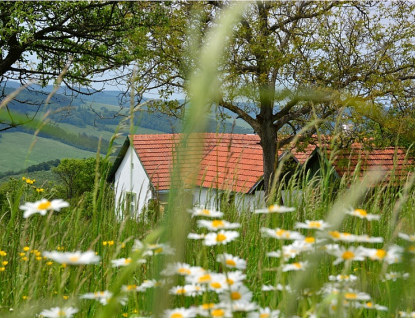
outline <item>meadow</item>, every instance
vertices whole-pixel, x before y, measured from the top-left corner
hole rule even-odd
[[[167,318],[220,317],[251,318],[303,317],[415,317],[414,288],[415,219],[414,215],[413,174],[399,186],[392,177],[386,184],[378,172],[361,177],[359,171],[342,179],[335,191],[330,183],[330,173],[323,171],[312,178],[291,178],[283,190],[295,193],[291,200],[280,206],[282,185],[273,186],[271,199],[252,210],[222,202],[221,207],[190,207],[183,201],[185,189],[177,177],[180,167],[173,171],[173,186],[165,212],[150,208],[138,215],[124,215],[122,202],[116,208],[111,186],[105,182],[105,171],[97,170],[92,205],[85,205],[82,199],[71,205],[39,186],[28,175],[19,180],[15,191],[9,193],[7,210],[0,218],[0,317],[160,317]],[[184,134],[204,130],[205,109],[218,83],[216,66],[229,33],[243,6],[232,11],[207,37],[208,51],[201,50],[200,63],[202,72],[190,80],[189,94],[193,99],[184,127]],[[178,149],[185,154],[179,158],[186,158],[186,149]],[[281,163],[276,175],[283,170]]]

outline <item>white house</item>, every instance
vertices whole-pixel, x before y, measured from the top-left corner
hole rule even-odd
[[[263,191],[258,188],[263,176],[262,151],[258,135],[234,134],[199,133],[191,135],[188,139],[186,147],[186,155],[190,155],[185,161],[197,165],[197,173],[193,175],[190,192],[192,203],[210,208],[216,207],[218,200],[223,199],[224,194],[230,195],[237,206],[252,207],[263,197]],[[128,137],[121,149],[108,178],[114,185],[118,214],[137,216],[148,204],[152,200],[159,200],[166,203],[170,189],[170,179],[178,143],[183,136],[180,134],[157,134],[153,135],[133,135]],[[198,153],[193,153],[192,149],[201,149]]]

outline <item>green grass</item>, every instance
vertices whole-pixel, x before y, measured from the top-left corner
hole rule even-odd
[[[70,158],[84,158],[95,157],[95,153],[78,149],[73,147],[51,139],[39,138],[38,137],[30,153],[29,150],[33,142],[33,135],[20,132],[14,133],[3,133],[0,142],[0,146],[2,150],[2,153],[0,157],[0,172],[11,171],[17,171],[31,165],[55,159]]]

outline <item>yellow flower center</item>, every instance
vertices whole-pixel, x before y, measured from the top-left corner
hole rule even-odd
[[[357,294],[355,293],[345,293],[345,298],[348,299],[355,299],[357,298]]]
[[[208,215],[210,215],[210,211],[206,209],[203,209],[201,212],[201,214]]]
[[[127,288],[127,290],[135,290],[137,287],[137,285],[128,285]]]
[[[270,316],[271,315],[267,313],[263,313],[261,314],[260,314],[259,318],[269,318]]]
[[[345,260],[353,259],[355,255],[353,252],[349,251],[345,251],[342,255],[342,258]]]
[[[155,254],[158,254],[162,253],[163,249],[164,248],[159,247],[161,248],[159,248],[155,250]]]
[[[230,286],[234,284],[234,281],[231,279],[227,279],[228,286],[229,284]]]
[[[59,310],[58,315],[60,318],[61,316],[64,317],[66,316],[66,312],[62,310]]]
[[[315,243],[315,238],[313,237],[306,237],[305,240],[305,242],[311,244],[311,243]]]
[[[377,257],[381,259],[383,259],[386,255],[386,251],[382,249],[378,249],[375,254],[376,256]]]
[[[374,305],[370,302],[367,302],[366,305],[367,307],[371,307]]]
[[[176,294],[177,294],[181,295],[186,293],[186,292],[185,288],[181,288],[176,290]]]
[[[204,310],[208,310],[213,308],[215,304],[213,303],[204,303],[203,305],[202,303],[202,307]]]
[[[268,207],[268,211],[271,212],[274,210],[278,210],[279,209],[279,205],[272,205]]]
[[[78,261],[80,257],[78,256],[73,256],[69,257],[69,260],[72,262],[77,262]]]
[[[43,202],[38,205],[38,209],[41,210],[46,210],[50,208],[51,206],[51,202],[49,201],[45,201],[47,202]]]
[[[210,285],[212,288],[217,289],[221,288],[222,287],[221,283],[217,282],[212,282]]]
[[[278,237],[283,237],[283,236],[287,238],[289,238],[290,235],[288,231],[280,229],[275,232]]]
[[[365,210],[361,209],[355,209],[354,212],[355,213],[361,216],[365,217],[367,216],[367,212]]]
[[[217,233],[216,240],[217,242],[221,242],[225,240],[226,240],[227,236],[226,238],[226,235],[219,233],[218,235]]]
[[[241,294],[239,292],[235,291],[233,292],[231,292],[230,296],[232,300],[237,300],[241,299]]]
[[[230,266],[234,266],[232,267],[236,266],[236,262],[232,259],[228,259],[225,261],[226,265]]]
[[[191,271],[189,269],[185,268],[179,268],[178,271],[179,274],[186,275],[190,275],[191,273]]]
[[[211,276],[209,274],[205,274],[205,275],[200,276],[198,280],[199,283],[205,283],[210,281],[211,280]]]
[[[299,269],[300,268],[303,266],[299,263],[293,263],[293,266]]]
[[[169,317],[172,318],[184,318],[182,314],[180,313],[174,313]]]
[[[340,238],[340,233],[337,231],[331,231],[330,230],[329,235],[336,239]]]
[[[212,317],[223,317],[225,315],[225,311],[222,309],[214,309],[216,310],[212,310],[211,313]]]
[[[319,228],[321,227],[321,223],[316,221],[311,221],[313,222],[309,222],[309,226],[313,228]]]
[[[128,258],[124,260],[124,264],[130,264],[132,262],[131,258]]]
[[[212,222],[212,226],[216,228],[219,227],[224,227],[224,222],[221,220],[213,220]]]

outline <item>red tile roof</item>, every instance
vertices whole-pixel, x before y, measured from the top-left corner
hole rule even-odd
[[[183,171],[190,183],[191,178],[197,186],[247,193],[263,176],[262,148],[259,144],[260,140],[258,135],[199,133],[190,135],[185,146],[185,153],[187,158],[180,157],[183,163]],[[158,190],[170,190],[170,179],[177,146],[183,136],[182,134],[157,134],[155,135],[135,135],[131,137],[135,150],[154,187]],[[346,174],[352,174],[360,161],[360,175],[373,168],[390,171],[395,167],[395,175],[401,179],[407,175],[409,166],[413,166],[414,161],[405,159],[405,150],[400,148],[396,148],[396,158],[394,147],[382,148],[375,148],[368,150],[363,149],[362,145],[357,143],[352,145],[350,149],[344,149],[336,151],[333,163],[334,168],[340,177]],[[300,164],[304,164],[318,146],[309,143],[303,150],[292,149],[291,152]],[[330,155],[329,147],[323,145],[320,149]],[[190,168],[194,169],[192,174]]]
[[[262,149],[259,144],[259,139],[258,135],[202,133],[190,135],[185,146],[185,154],[189,157],[182,161],[185,174],[190,174],[189,169],[200,163],[195,181],[197,185],[209,187],[219,185],[218,189],[237,191],[247,191],[263,176],[262,163]],[[135,150],[154,187],[159,190],[168,190],[170,186],[170,177],[175,156],[176,147],[183,136],[182,134],[157,134],[155,135],[134,135],[132,139]]]

